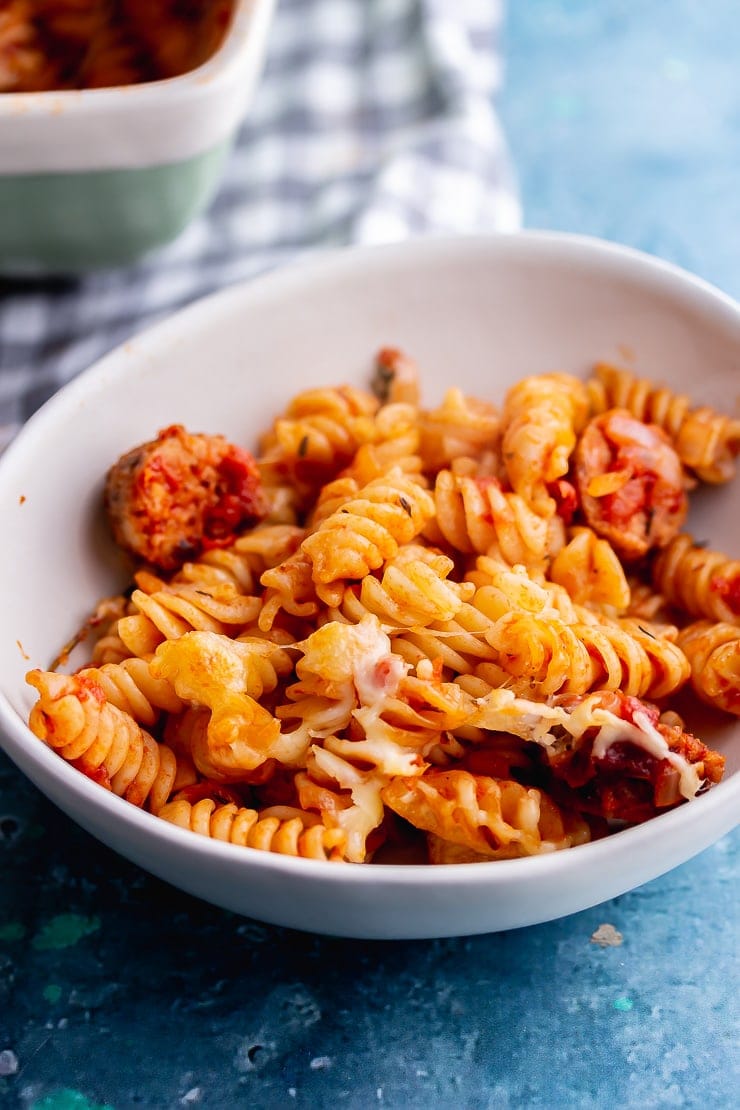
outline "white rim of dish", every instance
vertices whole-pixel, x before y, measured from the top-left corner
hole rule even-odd
[[[567,869],[579,861],[606,862],[618,845],[623,855],[635,855],[650,847],[659,826],[661,836],[670,838],[703,818],[713,831],[711,837],[695,838],[698,852],[737,825],[718,816],[717,810],[740,812],[740,771],[691,801],[643,823],[566,850],[534,856],[469,864],[377,864],[340,866],[332,862],[287,856],[210,839],[173,825],[100,788],[36,738],[0,690],[0,725],[11,740],[9,749],[0,733],[0,746],[12,760],[16,743],[20,769],[31,767],[53,778],[86,807],[100,809],[139,833],[149,835],[202,856],[234,861],[242,859],[245,867],[257,867],[299,876],[314,873],[336,884],[386,882],[390,885],[456,885],[463,878],[490,885],[500,881],[535,879],[542,870]],[[166,343],[171,330],[182,334],[183,324],[197,329],[216,304],[232,299],[259,300],[260,295],[311,281],[312,277],[353,267],[357,258],[383,267],[414,252],[433,255],[456,249],[535,251],[541,256],[543,248],[554,255],[576,252],[592,261],[609,260],[611,273],[616,261],[622,273],[651,278],[670,293],[700,298],[705,308],[719,313],[740,330],[740,303],[707,282],[675,265],[635,249],[583,235],[535,230],[473,237],[433,237],[389,245],[351,248],[300,262],[213,293],[145,330],[134,338],[138,348]],[[125,374],[124,343],[62,388],[31,417],[0,460],[0,485],[15,455],[24,452],[26,441],[41,439],[46,421],[55,420],[58,407],[73,407],[79,395],[87,394],[91,384],[103,388],[111,375]],[[682,860],[695,853],[683,852]]]

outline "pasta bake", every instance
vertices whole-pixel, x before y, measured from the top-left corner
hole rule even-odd
[[[29,718],[34,734],[99,785],[166,821],[231,844],[317,859],[361,863],[399,859],[444,864],[510,859],[577,846],[685,804],[721,780],[725,759],[686,727],[692,705],[740,716],[740,560],[697,542],[685,528],[689,497],[701,497],[701,484],[730,482],[740,448],[740,422],[611,366],[597,366],[588,381],[566,373],[532,375],[510,389],[499,406],[451,387],[437,407],[424,407],[415,361],[394,347],[377,353],[373,390],[344,385],[306,390],[290,400],[251,454],[242,446],[174,424],[125,454],[107,474],[104,502],[112,535],[132,560],[131,589],[103,601],[51,667],[26,676],[39,695]],[[81,667],[70,663],[81,649],[89,655]]]
[[[204,63],[219,47],[232,17],[233,0],[7,0],[0,8],[0,92],[29,92],[123,86],[178,76]]]

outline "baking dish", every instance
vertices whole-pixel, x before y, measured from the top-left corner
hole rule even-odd
[[[219,49],[206,63],[180,77],[123,87],[0,95],[0,274],[34,274],[69,272],[128,263],[175,238],[212,197],[237,130],[250,105],[264,59],[274,0],[236,0],[231,27]]]

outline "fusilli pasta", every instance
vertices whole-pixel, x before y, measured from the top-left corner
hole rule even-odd
[[[570,457],[576,445],[577,435],[584,425],[588,412],[588,398],[582,381],[565,374],[548,374],[525,378],[507,392],[503,413],[503,460],[512,488],[541,515],[551,516],[556,512],[557,504],[553,494],[553,485],[568,473]]]
[[[659,554],[654,564],[653,585],[668,602],[692,616],[740,625],[740,560],[732,559],[723,553],[710,550],[700,544],[695,543],[690,535],[681,533]]]
[[[723,757],[688,732],[669,699],[679,690],[732,715],[740,712],[740,564],[681,533],[690,465],[700,477],[724,471],[735,444],[732,422],[600,369],[589,386],[566,374],[531,375],[508,392],[502,411],[453,387],[434,410],[422,407],[418,368],[402,351],[385,347],[376,358],[376,394],[344,385],[299,393],[264,435],[256,461],[242,447],[174,425],[123,457],[109,472],[107,502],[114,536],[134,560],[132,589],[101,602],[49,671],[32,670],[27,679],[40,695],[30,714],[31,729],[63,758],[116,794],[189,831],[234,845],[326,861],[358,863],[404,856],[440,864],[493,860],[563,850],[686,801],[722,778]],[[147,497],[138,497],[130,473],[141,473]],[[63,675],[86,647],[89,661]]]
[[[307,858],[327,860],[340,860],[344,858],[345,834],[338,828],[326,828],[315,814],[289,807],[268,807],[260,812],[231,803],[218,804],[213,798],[204,798],[192,804],[185,797],[173,799],[159,811],[159,817],[167,821],[211,838],[242,846]]]
[[[679,633],[678,642],[688,659],[691,667],[691,684],[700,698],[719,709],[740,716],[740,627],[724,622],[699,621],[688,626]]]
[[[91,778],[136,806],[147,804],[152,813],[158,813],[169,796],[176,778],[176,756],[166,745],[157,743],[129,714],[108,702],[102,687],[91,675],[68,676],[35,670],[29,674],[28,680],[39,692],[39,700],[34,707],[30,720],[31,729],[62,756]]]

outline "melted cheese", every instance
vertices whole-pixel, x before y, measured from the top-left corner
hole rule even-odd
[[[690,799],[696,795],[702,783],[696,769],[685,757],[671,750],[666,740],[652,723],[648,714],[642,711],[636,711],[633,716],[633,722],[629,722],[593,704],[594,698],[588,698],[571,714],[567,728],[571,735],[578,737],[589,728],[597,727],[598,731],[593,746],[593,758],[604,759],[612,745],[628,741],[657,760],[664,760],[670,763],[679,774],[679,788],[683,798]]]
[[[554,743],[555,739],[550,730],[559,726],[568,728],[568,714],[561,708],[517,698],[512,691],[496,687],[483,697],[476,700],[477,707],[469,722],[472,725],[494,732],[506,732],[526,740],[530,740],[547,746]]]
[[[373,623],[365,619],[356,627],[363,630],[361,652],[357,651],[352,660],[352,676],[360,703],[364,706],[377,706],[396,693],[399,683],[409,669],[409,665],[399,656],[391,652],[391,641],[375,618]]]
[[[491,731],[503,731],[548,747],[556,741],[550,729],[561,728],[575,739],[579,739],[589,728],[598,730],[593,745],[593,758],[604,759],[612,745],[628,741],[657,760],[666,760],[679,773],[679,788],[683,798],[690,799],[696,795],[702,783],[695,767],[682,755],[671,750],[666,740],[652,723],[647,712],[636,710],[630,723],[599,706],[600,694],[592,694],[570,711],[517,698],[508,690],[496,689],[478,700],[478,708],[470,723]]]

